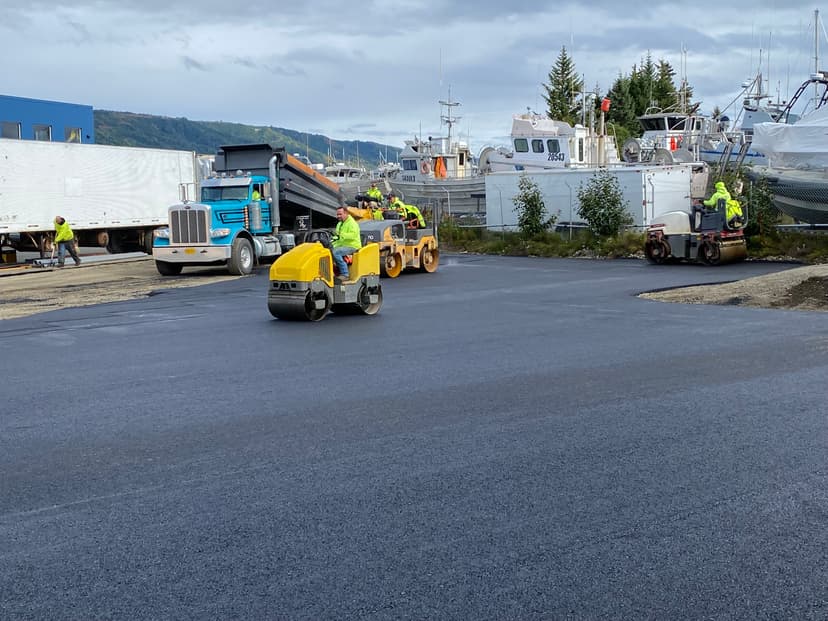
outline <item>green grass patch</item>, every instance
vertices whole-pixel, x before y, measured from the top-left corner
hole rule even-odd
[[[518,232],[497,232],[478,227],[461,227],[446,223],[439,227],[439,238],[441,246],[447,251],[512,256],[621,258],[643,257],[645,233],[626,231],[614,236],[598,236],[585,229],[564,230],[560,232],[547,231],[527,238]],[[807,263],[828,263],[828,234],[795,232],[775,232],[770,234],[749,236],[747,242],[749,259],[784,259],[800,261]]]

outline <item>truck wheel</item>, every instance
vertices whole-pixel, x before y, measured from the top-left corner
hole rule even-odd
[[[155,264],[158,272],[164,276],[172,276],[179,275],[182,271],[184,265],[177,263],[172,263],[161,261],[156,260]]]
[[[108,232],[108,241],[106,247],[108,253],[113,254],[118,254],[124,252],[123,243],[123,238],[120,232],[114,231]]]
[[[249,275],[253,271],[254,255],[252,246],[249,240],[240,237],[235,239],[232,245],[231,256],[228,262],[228,269],[231,274],[238,275]]]
[[[154,236],[154,229],[146,229],[143,234],[143,240],[142,249],[147,255],[152,255],[153,244]]]

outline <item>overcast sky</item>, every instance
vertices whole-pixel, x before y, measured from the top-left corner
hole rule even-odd
[[[626,74],[647,55],[670,62],[679,75],[684,71],[704,112],[728,106],[762,65],[770,92],[789,96],[814,68],[814,11],[823,7],[799,0],[722,3],[709,0],[635,3],[604,0],[566,1],[479,0],[462,2],[423,0],[307,0],[303,3],[268,0],[249,0],[238,3],[214,0],[92,0],[8,2],[0,3],[0,55],[5,59],[0,94],[85,104],[101,109],[280,127],[326,135],[336,140],[371,140],[396,146],[415,135],[445,135],[438,101],[450,98],[463,104],[453,110],[460,119],[452,132],[468,139],[475,153],[486,144],[503,144],[508,138],[513,114],[545,108],[540,88],[564,45],[589,89],[608,90],[619,74]],[[820,24],[819,46],[828,57],[825,30]]]

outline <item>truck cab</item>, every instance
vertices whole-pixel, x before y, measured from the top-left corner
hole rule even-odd
[[[257,259],[274,258],[293,245],[293,236],[288,233],[278,233],[278,192],[275,204],[271,178],[242,171],[215,174],[201,182],[199,202],[185,202],[169,207],[169,226],[156,231],[153,252],[158,271],[163,275],[178,275],[186,265],[227,265],[229,273],[243,275],[251,273]]]
[[[285,148],[265,143],[259,144],[222,146],[218,149],[212,167],[213,172],[201,182],[198,201],[184,201],[169,208],[169,226],[156,231],[152,254],[161,275],[177,275],[188,265],[226,265],[231,274],[243,275],[251,273],[256,262],[263,259],[273,259],[295,246],[294,233],[280,230],[280,226],[290,231],[302,220],[310,223],[311,216],[322,223],[335,222],[336,208],[344,203],[339,186],[293,156],[286,153]]]

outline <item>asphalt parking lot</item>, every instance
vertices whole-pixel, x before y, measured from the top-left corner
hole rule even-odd
[[[736,618],[825,618],[828,608],[826,437],[824,411],[827,340],[823,313],[664,303],[639,299],[640,291],[704,282],[735,280],[787,267],[745,263],[712,270],[686,266],[651,266],[641,261],[582,261],[448,255],[436,274],[409,274],[383,282],[384,305],[375,317],[332,316],[319,323],[281,323],[266,312],[267,271],[203,286],[167,290],[148,297],[52,311],[0,322],[1,374],[8,388],[0,412],[0,465],[4,473],[0,517],[0,607],[7,618]]]

